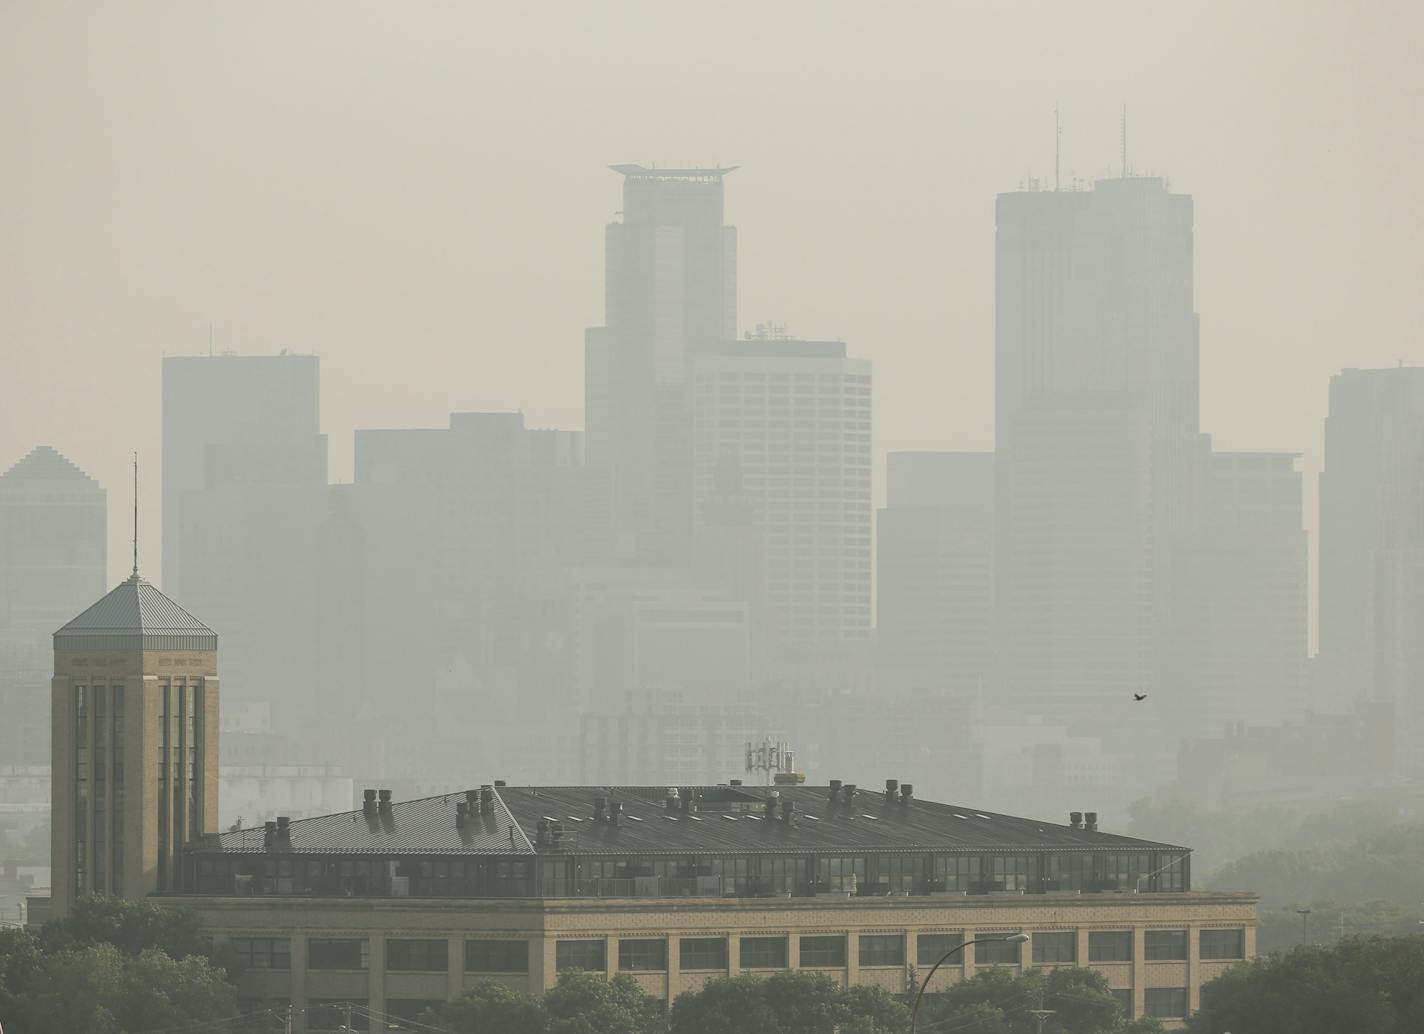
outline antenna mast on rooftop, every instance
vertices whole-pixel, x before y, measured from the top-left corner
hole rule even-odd
[[[137,451],[133,455],[133,564],[132,574],[136,579],[138,575],[138,466]]]

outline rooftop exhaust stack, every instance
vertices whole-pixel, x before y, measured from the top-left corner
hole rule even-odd
[[[852,805],[857,792],[857,784],[853,783],[845,783],[842,790],[843,802],[848,806]]]
[[[605,811],[608,805],[608,799],[604,796],[595,796],[593,803],[593,819],[595,823],[600,823],[604,821],[604,817]]]
[[[546,846],[549,841],[549,830],[550,824],[548,820],[540,818],[536,825],[536,844],[540,846]]]
[[[479,793],[479,799],[480,803],[479,810],[482,815],[488,815],[493,813],[493,808],[494,792],[492,787],[488,786],[483,786]]]
[[[623,811],[623,804],[619,801],[613,801],[609,807],[608,822],[612,825],[617,825]]]
[[[679,809],[679,796],[677,788],[670,788],[666,791],[665,804],[666,810],[669,815],[676,815]]]
[[[364,798],[362,810],[364,815],[371,816],[377,814],[377,791],[373,789],[365,789],[363,793]]]
[[[392,806],[392,791],[389,789],[382,789],[378,791],[379,802],[378,810],[381,815],[390,815]]]
[[[765,801],[765,816],[767,820],[775,820],[780,794],[776,791],[772,791]]]
[[[264,849],[270,849],[276,845],[277,835],[277,823],[274,821],[266,821],[264,824]]]
[[[887,779],[885,783],[885,804],[892,805],[897,802],[897,793],[899,785],[897,779]]]
[[[278,816],[276,822],[276,832],[279,843],[286,846],[290,846],[291,839],[290,830],[290,816]]]
[[[832,804],[839,802],[842,786],[842,781],[838,779],[832,779],[829,783],[829,799]]]
[[[1083,829],[1083,813],[1075,810],[1070,813],[1070,828],[1075,829]]]
[[[787,799],[781,802],[781,820],[789,825],[792,821],[794,810],[794,801]]]
[[[912,803],[913,797],[913,785],[909,783],[903,783],[900,788],[901,802],[902,806],[907,807]]]
[[[1085,822],[1085,828],[1089,831],[1098,831],[1098,814],[1095,812],[1086,812],[1084,816]]]

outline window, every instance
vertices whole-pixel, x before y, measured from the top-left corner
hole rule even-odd
[[[228,943],[230,949],[240,961],[243,967],[256,969],[275,969],[286,970],[290,969],[290,941],[286,938],[230,938]]]
[[[448,969],[448,942],[444,940],[387,939],[386,944],[386,970],[407,971],[444,972]]]
[[[619,969],[626,971],[666,971],[667,949],[666,940],[661,938],[651,939],[623,939],[619,941]]]
[[[1072,963],[1076,961],[1077,933],[1072,931],[1058,931],[1056,932],[1037,932],[1032,935],[1032,958],[1034,963]]]
[[[846,963],[846,939],[844,935],[830,936],[801,936],[800,941],[800,966],[804,968],[825,967],[844,967]]]
[[[741,937],[740,942],[740,964],[743,969],[782,969],[788,966],[787,937],[772,937]]]
[[[315,938],[308,941],[308,968],[315,970],[364,970],[368,968],[368,942],[363,939],[329,939]]]
[[[859,939],[859,965],[864,966],[902,966],[905,962],[905,940],[903,935],[862,935]]]
[[[1187,932],[1183,930],[1148,930],[1145,936],[1145,958],[1150,961],[1171,960],[1184,962],[1187,958]]]
[[[1183,1018],[1187,1012],[1187,988],[1145,988],[1144,1015],[1160,1018]]]
[[[680,965],[682,970],[725,970],[727,966],[727,945],[726,938],[682,938],[680,942]]]
[[[964,943],[963,932],[949,933],[919,934],[917,938],[916,960],[919,966],[932,966],[948,953]],[[946,965],[961,965],[962,953],[946,959]]]
[[[594,971],[604,971],[606,967],[606,942],[600,938],[596,940],[561,940],[556,943],[556,969],[560,971],[580,969]]]
[[[1124,1018],[1132,1019],[1133,1000],[1133,993],[1131,988],[1112,988],[1110,993],[1118,1005]]]
[[[467,940],[465,944],[465,971],[470,972],[493,973],[528,973],[528,941],[512,940]]]
[[[975,957],[976,964],[1019,964],[1021,956],[1021,942],[989,941],[974,945]],[[983,936],[1005,936],[991,933]]]
[[[1133,957],[1133,935],[1131,931],[1089,931],[1089,962],[1131,962]]]
[[[1227,929],[1225,930],[1201,930],[1200,935],[1200,958],[1204,960],[1238,960],[1244,958],[1244,929]]]

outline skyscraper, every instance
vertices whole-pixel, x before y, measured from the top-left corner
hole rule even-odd
[[[1424,621],[1424,439],[1424,368],[1401,367],[1371,370],[1347,369],[1331,379],[1329,414],[1325,423],[1325,464],[1320,480],[1320,656],[1331,701],[1341,706],[1365,696],[1391,706],[1395,711],[1396,757],[1405,774],[1417,775],[1424,771],[1424,652],[1418,631]]]
[[[882,685],[893,688],[947,693],[961,700],[972,700],[988,672],[991,646],[994,457],[992,453],[898,452],[887,456],[887,506],[879,511],[877,523],[877,668]]]
[[[612,168],[624,176],[622,219],[606,229],[605,327],[590,329],[586,341],[586,418],[593,465],[606,466],[614,549],[622,557],[663,564],[687,564],[690,555],[693,512],[691,477],[691,404],[689,385],[694,349],[736,336],[736,232],[723,223],[723,178],[733,169],[663,169],[621,164]]]
[[[236,702],[271,701],[280,723],[312,717],[308,709],[326,669],[315,630],[322,614],[321,564],[330,504],[327,482],[327,442],[319,427],[319,360],[314,356],[220,356],[170,357],[163,360],[163,569],[165,585],[222,631],[228,698]]]
[[[47,709],[44,689],[50,671],[49,638],[53,629],[102,592],[106,579],[106,490],[50,446],[38,446],[0,476],[0,715],[0,764],[41,763],[47,759]]]
[[[132,576],[54,633],[54,674],[52,682],[52,896],[54,916],[61,919],[78,896],[105,893],[134,899],[183,887],[182,848],[190,839],[217,831],[218,765],[217,635],[135,572]]]
[[[694,361],[695,494],[702,515],[721,499],[729,471],[734,471],[762,540],[766,632],[772,640],[802,650],[867,641],[870,632],[871,368],[869,361],[847,358],[845,343],[773,338],[723,342]]]
[[[1300,713],[1303,706],[1304,668],[1307,651],[1307,540],[1303,526],[1302,479],[1293,453],[1216,452],[1211,455],[1208,485],[1206,552],[1192,568],[1201,577],[1206,649],[1204,694],[1196,723],[1202,734],[1220,736],[1226,723],[1277,726]]]
[[[997,207],[996,302],[996,448],[997,458],[996,635],[1000,688],[1009,702],[1092,725],[1099,704],[1150,685],[1177,699],[1193,693],[1188,658],[1198,649],[1181,635],[1194,622],[1184,585],[1187,552],[1200,536],[1205,445],[1198,428],[1198,323],[1193,300],[1192,200],[1170,192],[1162,179],[1131,176],[1098,182],[1091,191],[1024,191],[1000,195]]]

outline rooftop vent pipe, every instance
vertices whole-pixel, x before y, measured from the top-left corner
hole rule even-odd
[[[777,812],[778,802],[780,795],[778,791],[772,791],[765,801],[765,816],[767,820],[774,820]]]
[[[885,804],[892,805],[897,802],[898,781],[895,779],[887,779],[885,782]]]
[[[1078,811],[1070,811],[1070,828],[1075,829],[1083,829],[1083,813]]]
[[[1095,812],[1086,812],[1084,816],[1085,822],[1085,828],[1089,831],[1098,831],[1098,814]]]
[[[608,822],[613,825],[617,825],[623,811],[623,804],[619,801],[613,801],[610,806],[608,818]]]
[[[842,793],[843,801],[846,805],[851,805],[857,792],[857,784],[853,783],[844,784]]]
[[[783,822],[790,824],[792,821],[794,810],[794,801],[787,799],[781,802],[781,818]]]
[[[386,815],[390,814],[392,806],[392,791],[389,789],[382,789],[378,791],[379,802],[378,810],[381,815]]]
[[[902,806],[908,807],[911,803],[913,799],[913,785],[909,783],[901,784],[900,791]]]
[[[608,801],[605,796],[596,796],[593,801],[593,819],[595,823],[600,823],[604,821],[604,814],[607,807]]]
[[[842,781],[838,779],[832,779],[829,783],[829,800],[833,803],[837,803],[840,797],[842,786]]]
[[[492,787],[488,786],[483,786],[479,793],[479,810],[481,814],[488,815],[493,813],[493,808],[494,792]]]
[[[365,789],[363,793],[364,797],[362,810],[365,815],[370,816],[375,815],[377,811],[377,802],[376,804],[377,791],[373,789]]]

